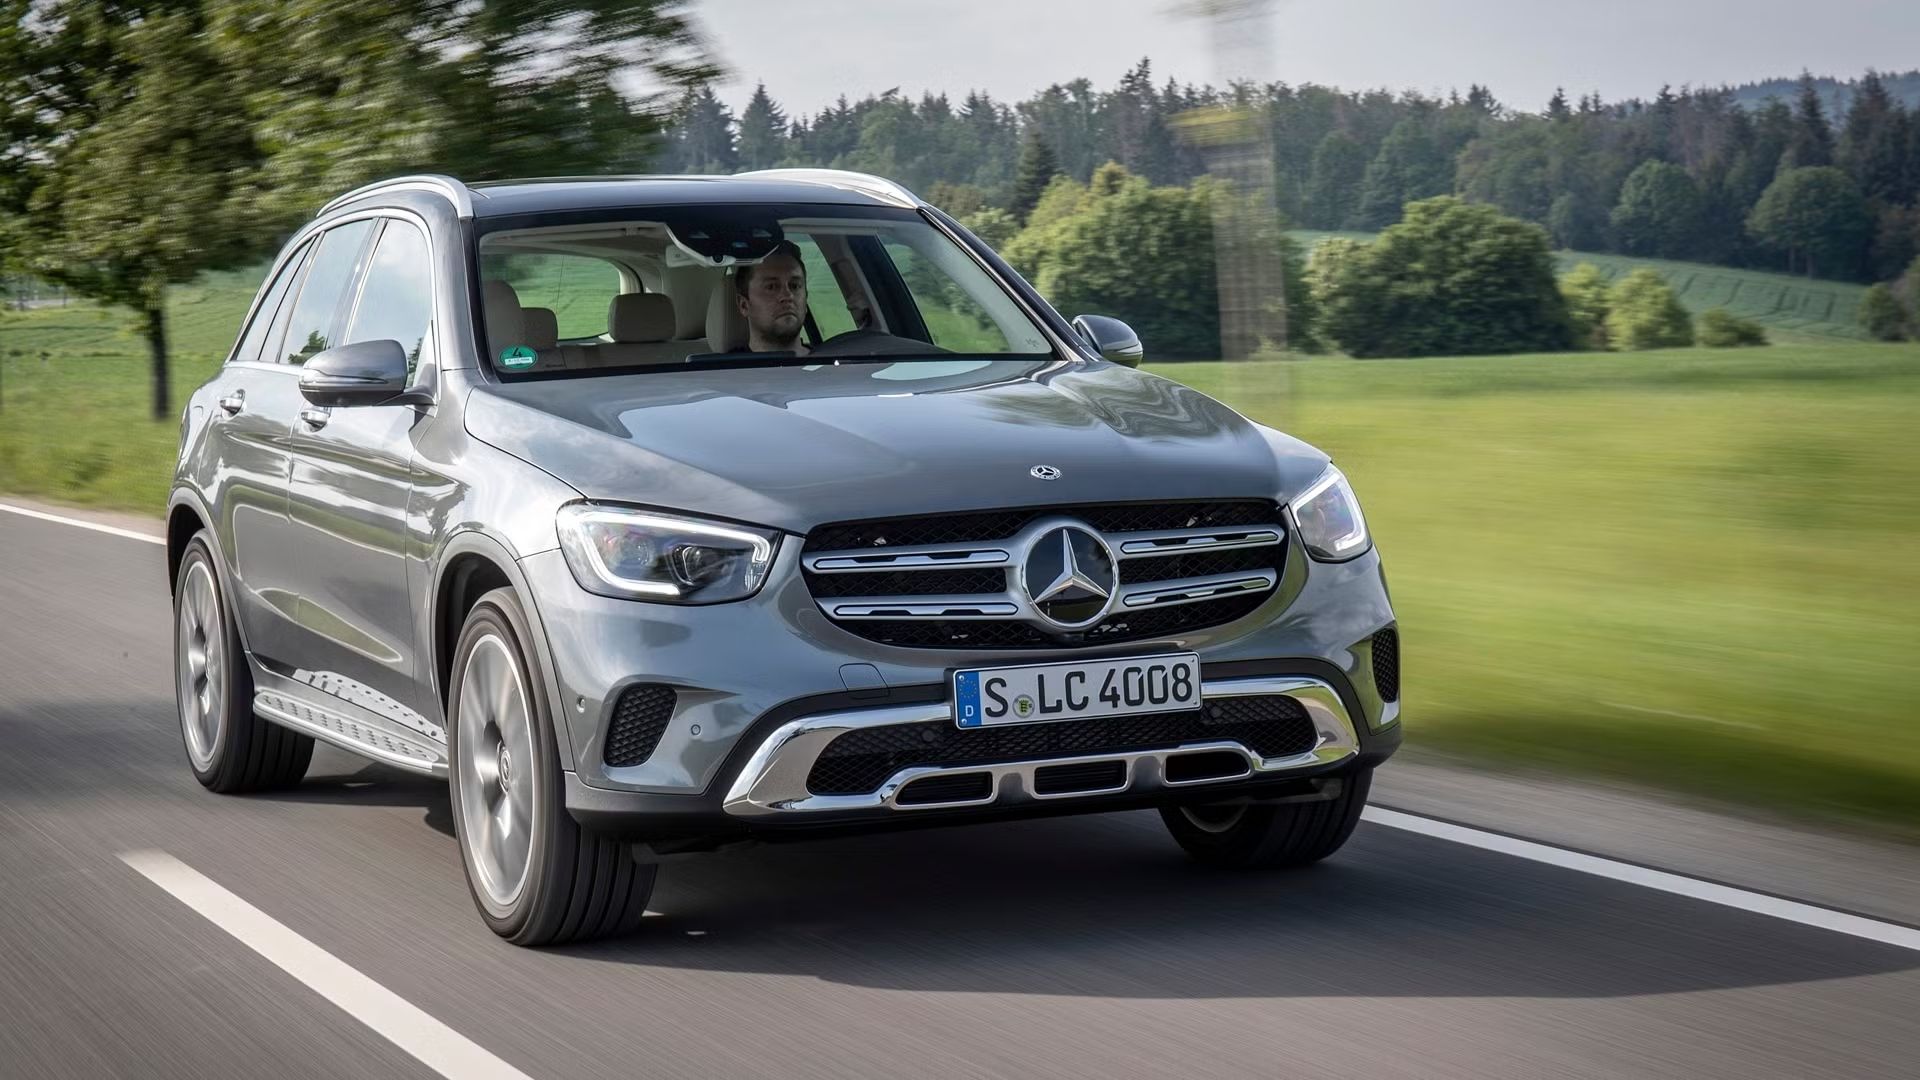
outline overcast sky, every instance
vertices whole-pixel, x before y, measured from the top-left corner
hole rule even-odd
[[[1852,78],[1869,67],[1900,71],[1920,66],[1920,0],[1304,0],[1278,0],[1270,27],[1267,66],[1272,78],[1354,89],[1379,86],[1440,92],[1478,82],[1489,85],[1503,103],[1538,112],[1558,85],[1574,96],[1595,89],[1609,100],[1653,96],[1662,84],[1715,85],[1811,72]],[[1217,69],[1203,24],[1177,14],[1184,0],[701,0],[694,8],[715,52],[732,74],[721,94],[737,111],[760,79],[788,110],[814,114],[844,92],[851,99],[897,86],[912,97],[927,89],[948,91],[956,100],[975,87],[1014,101],[1052,83],[1084,75],[1104,89],[1143,56],[1151,56],[1158,80],[1216,81]]]

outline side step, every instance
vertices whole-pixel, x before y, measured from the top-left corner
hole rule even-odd
[[[424,738],[381,729],[355,720],[341,713],[277,691],[257,690],[253,703],[254,711],[264,718],[378,762],[421,774],[441,778],[447,775],[444,747],[434,745]]]

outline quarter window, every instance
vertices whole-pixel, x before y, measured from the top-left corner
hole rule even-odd
[[[292,283],[297,278],[301,266],[311,246],[307,244],[284,263],[280,273],[276,276],[257,309],[232,357],[232,362],[249,362],[259,360],[262,348],[267,339],[269,330],[275,323],[275,318]]]
[[[431,286],[431,255],[427,238],[418,227],[406,221],[389,219],[377,242],[361,290],[360,299],[345,338],[345,343],[389,339],[399,342],[407,356],[409,378],[416,370],[421,356],[428,346],[433,310]]]
[[[343,297],[375,220],[367,219],[342,225],[325,233],[302,283],[280,346],[280,357],[287,363],[302,364],[310,357],[338,342],[331,341]]]

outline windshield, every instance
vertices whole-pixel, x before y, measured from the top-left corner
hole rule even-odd
[[[628,216],[570,214],[504,221],[482,236],[479,247],[487,357],[502,375],[601,374],[618,370],[708,362],[732,368],[765,365],[930,360],[1036,360],[1053,355],[1048,338],[1007,291],[964,249],[914,211],[834,206],[723,206],[651,207]],[[742,257],[726,255],[714,236],[750,236],[754,246]]]

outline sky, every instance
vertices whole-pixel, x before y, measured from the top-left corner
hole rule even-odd
[[[1266,32],[1239,32],[1233,71],[1265,66],[1270,78],[1356,89],[1376,87],[1441,92],[1481,82],[1512,107],[1539,112],[1558,85],[1572,96],[1596,90],[1607,100],[1653,97],[1662,84],[1708,86],[1811,73],[1851,78],[1869,68],[1905,70],[1920,66],[1920,0],[1579,0],[1277,0]],[[731,74],[719,93],[737,112],[760,79],[788,112],[816,113],[843,93],[852,99],[896,87],[916,99],[922,90],[946,91],[957,100],[976,87],[1008,101],[1083,75],[1105,89],[1143,56],[1151,57],[1157,80],[1221,81],[1205,24],[1180,13],[1192,0],[701,0],[693,8],[712,49]]]

